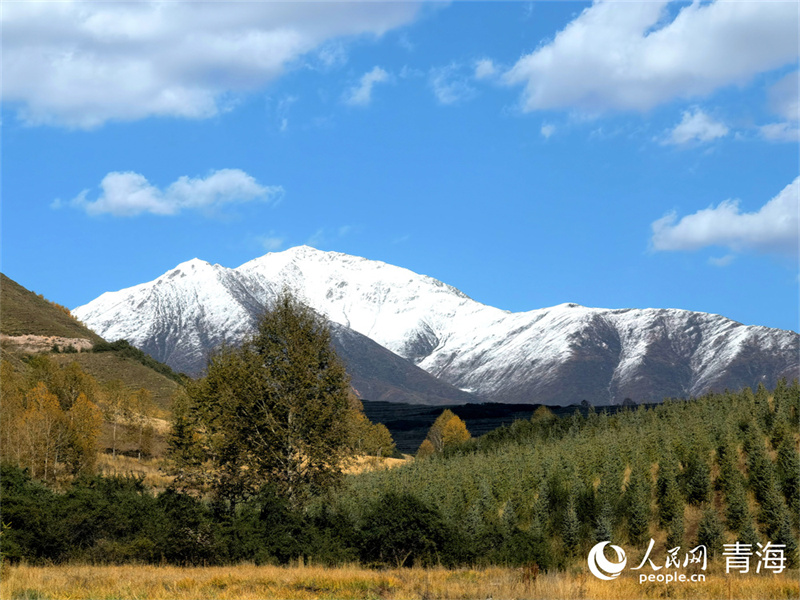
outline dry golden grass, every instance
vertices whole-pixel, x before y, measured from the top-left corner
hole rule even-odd
[[[161,459],[139,459],[122,455],[113,456],[109,454],[98,454],[97,469],[98,473],[105,476],[138,476],[144,478],[144,484],[152,488],[156,491],[163,490],[172,482],[173,478],[164,474],[160,469],[163,462]]]
[[[363,456],[356,456],[344,470],[344,473],[352,475],[359,474],[368,471],[387,469],[396,467],[405,464],[414,458],[406,454],[404,459],[400,459],[388,457]]]
[[[274,598],[289,599],[452,599],[593,598],[599,600],[614,600],[646,598],[705,599],[787,599],[800,597],[800,587],[796,571],[779,575],[708,575],[707,582],[690,584],[639,583],[635,576],[625,577],[609,582],[601,581],[586,573],[539,575],[534,581],[526,582],[520,569],[498,568],[449,570],[441,568],[372,570],[356,567],[327,568],[310,566],[286,567],[241,565],[230,567],[189,568],[146,566],[72,566],[42,567],[18,566],[5,567],[0,588],[0,599],[147,599],[160,600],[235,599],[250,600]]]

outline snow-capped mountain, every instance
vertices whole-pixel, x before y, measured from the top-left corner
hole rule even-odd
[[[756,384],[774,385],[778,378],[799,376],[800,336],[795,332],[743,325],[720,316],[674,309],[600,309],[568,304],[521,313],[512,313],[478,303],[458,290],[432,278],[381,262],[303,246],[265,255],[232,270],[195,259],[182,264],[153,281],[116,292],[108,292],[72,313],[107,340],[124,338],[174,368],[196,374],[203,370],[208,351],[225,341],[235,344],[251,331],[258,314],[280,290],[287,289],[334,324],[334,338],[353,375],[357,355],[373,365],[390,359],[366,350],[366,337],[403,359],[385,372],[396,372],[400,365],[417,366],[446,385],[434,399],[419,396],[410,400],[443,403],[452,394],[468,392],[488,401],[558,404],[569,404],[587,400],[594,404],[618,403],[629,397],[640,403]],[[402,385],[391,398],[403,402]],[[420,381],[420,375],[406,375],[404,381]]]

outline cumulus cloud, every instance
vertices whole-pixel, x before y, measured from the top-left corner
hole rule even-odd
[[[794,255],[798,253],[800,222],[800,176],[756,212],[746,213],[741,211],[738,200],[727,200],[714,207],[710,207],[679,219],[674,212],[652,223],[652,249],[660,251],[690,251],[711,246],[725,247],[737,252],[748,251]]]
[[[112,120],[134,120],[152,116],[205,118],[226,110],[232,96],[261,88],[295,64],[300,57],[319,48],[319,60],[328,65],[338,64],[345,56],[335,40],[358,35],[378,35],[414,20],[419,3],[257,2],[140,2],[14,2],[4,4],[1,20],[3,35],[2,71],[3,77],[2,96],[28,124],[49,124],[88,129]]]
[[[254,201],[270,202],[279,199],[283,192],[280,186],[261,186],[253,177],[238,169],[224,169],[211,172],[206,178],[193,178],[182,176],[163,190],[151,184],[143,175],[132,172],[111,172],[104,177],[100,185],[101,193],[95,200],[89,200],[89,190],[85,190],[69,203],[72,207],[83,209],[87,214],[94,215],[108,214],[120,217],[129,217],[147,213],[158,215],[175,215],[185,210],[213,210],[227,204]]]
[[[461,67],[454,63],[443,67],[432,68],[429,73],[429,84],[438,102],[443,105],[453,105],[469,99],[473,97],[475,93],[475,89],[470,85],[468,77],[463,73]]]
[[[685,145],[690,143],[705,142],[709,142],[727,135],[729,131],[728,127],[722,123],[714,120],[700,109],[696,109],[693,111],[687,111],[683,112],[682,120],[669,134],[663,142],[667,144],[678,145]]]
[[[645,111],[676,98],[703,97],[724,86],[747,83],[756,74],[797,62],[799,4],[790,2],[745,2],[723,1],[685,5],[671,19],[666,1],[648,2],[598,2],[586,9],[555,36],[551,42],[524,56],[503,76],[507,84],[524,84],[523,111],[570,108],[594,114],[610,110],[630,110]]]
[[[358,84],[350,89],[345,95],[344,102],[352,106],[367,106],[371,103],[373,87],[377,84],[388,82],[390,78],[388,73],[379,66],[375,66],[372,70],[364,74],[360,79]]]

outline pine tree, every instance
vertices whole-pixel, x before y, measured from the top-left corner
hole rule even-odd
[[[704,511],[698,529],[697,544],[706,546],[709,556],[712,557],[720,554],[722,550],[722,546],[724,539],[724,530],[713,507],[707,507]]]
[[[632,544],[639,545],[649,537],[651,490],[649,478],[649,472],[643,464],[633,469],[626,493],[626,498],[629,538]]]
[[[167,437],[167,465],[166,472],[174,477],[174,487],[180,491],[184,491],[189,489],[200,490],[206,478],[206,472],[203,468],[203,463],[206,458],[206,454],[199,435],[196,430],[199,424],[195,420],[196,414],[190,407],[190,400],[183,389],[179,389],[172,397],[172,415],[170,431]]]
[[[770,431],[772,426],[773,414],[769,401],[769,393],[763,383],[759,382],[754,397],[755,415],[761,428],[765,431]]]
[[[680,492],[677,480],[678,473],[677,468],[677,464],[671,454],[663,458],[659,465],[657,484],[657,500],[659,511],[659,522],[662,528],[667,528],[672,527],[676,518],[680,517],[681,521],[681,532],[682,530],[682,520],[684,508],[684,502]]]
[[[727,507],[725,515],[728,529],[733,532],[741,532],[751,520],[751,516],[748,504],[746,491],[740,474],[738,477],[732,477],[725,495]]]
[[[684,484],[686,499],[688,503],[698,505],[706,502],[710,499],[711,489],[711,478],[709,465],[703,457],[694,453],[689,456],[684,474]]]
[[[602,502],[600,505],[595,522],[594,535],[594,542],[608,541],[612,541],[612,522],[610,514],[611,512],[610,508],[607,502]]]
[[[786,436],[777,449],[776,475],[788,507],[791,513],[797,517],[800,513],[800,458],[792,440],[792,436]]]
[[[564,512],[564,516],[562,526],[562,537],[565,546],[569,554],[574,554],[577,550],[580,539],[580,525],[575,504],[574,496],[571,492]]]
[[[681,512],[672,517],[672,518],[667,525],[667,548],[673,548],[683,545],[684,537],[684,523],[683,512],[681,509]]]
[[[507,536],[513,533],[518,528],[518,516],[512,500],[508,500],[503,508],[502,517],[503,532]]]

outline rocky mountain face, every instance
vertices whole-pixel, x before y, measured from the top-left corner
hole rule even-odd
[[[781,377],[794,378],[800,369],[800,335],[794,332],[740,324],[721,316],[673,309],[600,309],[567,304],[515,314],[478,303],[458,290],[432,278],[377,261],[302,246],[282,252],[266,254],[233,270],[196,259],[183,263],[153,281],[115,292],[108,292],[72,313],[108,341],[123,338],[174,368],[194,375],[202,372],[209,351],[224,342],[235,344],[250,332],[258,316],[281,289],[287,289],[331,322],[335,345],[347,363],[356,389],[367,399],[437,404],[482,401],[563,405],[586,401],[598,405],[620,403],[627,397],[641,403],[760,383],[771,386]]]

